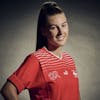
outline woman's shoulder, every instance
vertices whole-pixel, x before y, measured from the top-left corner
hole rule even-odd
[[[63,52],[63,59],[69,62],[75,63],[73,56],[66,52]]]
[[[35,53],[38,51],[34,51],[30,53],[25,57],[24,62],[28,62],[26,61],[31,62],[36,62],[34,63],[38,62],[37,63],[39,62],[36,56],[35,57]]]
[[[72,58],[72,54],[71,56],[68,52],[63,52],[63,56],[68,58]]]
[[[27,55],[25,60],[29,59],[30,60],[38,61],[37,56],[38,55],[43,55],[44,50],[43,49],[42,47],[41,49],[39,49],[36,51],[34,51],[30,53]]]

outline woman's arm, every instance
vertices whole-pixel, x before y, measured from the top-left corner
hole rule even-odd
[[[12,82],[7,81],[1,90],[1,93],[5,100],[18,100],[18,95],[16,87],[11,83]]]

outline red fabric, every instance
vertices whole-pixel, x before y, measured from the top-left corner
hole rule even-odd
[[[57,57],[48,51],[47,49],[43,48],[41,49],[30,55],[29,55],[22,65],[20,66],[18,70],[13,73],[8,79],[9,80],[15,85],[19,92],[20,93],[23,89],[27,88],[28,89],[30,94],[31,100],[80,100],[79,97],[80,97],[79,92],[78,78],[74,61],[73,60],[68,54],[64,53],[63,52],[62,57],[61,59]]]
[[[7,79],[9,80],[16,86],[19,93],[24,89],[27,89],[25,88],[29,89],[35,87],[40,84],[42,83],[43,79],[42,73],[40,67],[39,63],[35,56],[32,54],[28,56],[22,64],[17,70],[18,71],[16,71]]]

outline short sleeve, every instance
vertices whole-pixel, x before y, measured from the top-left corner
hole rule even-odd
[[[18,91],[18,93],[19,93],[26,88],[29,88],[32,82],[35,82],[37,74],[38,74],[39,68],[39,63],[35,56],[32,54],[28,56],[27,56],[23,63],[21,65],[8,79],[8,81],[9,81],[14,84]]]

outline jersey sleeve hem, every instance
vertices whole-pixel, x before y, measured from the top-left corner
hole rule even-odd
[[[14,76],[10,76],[7,80],[11,82],[16,88],[19,94],[24,88],[24,83],[23,85],[22,81],[19,80],[17,76],[16,78],[16,75],[12,75]]]

